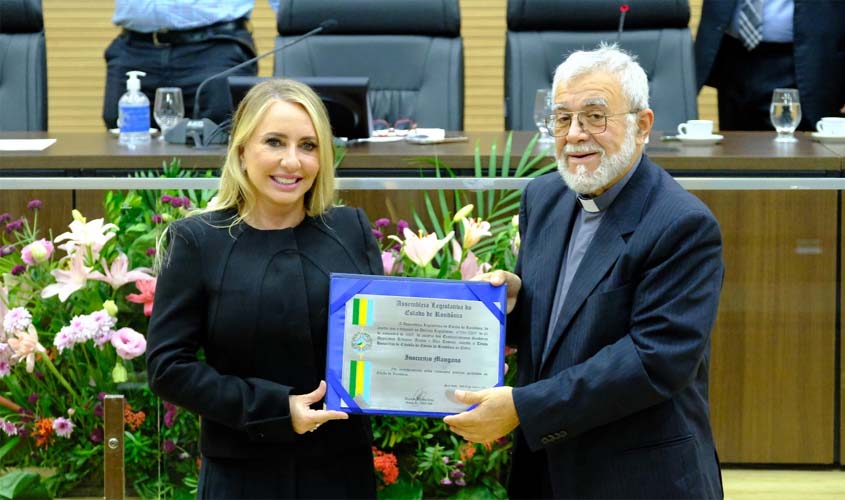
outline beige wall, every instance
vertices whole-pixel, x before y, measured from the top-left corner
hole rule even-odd
[[[103,126],[101,116],[105,69],[103,51],[118,31],[110,22],[114,2],[107,0],[43,0],[47,45],[49,89],[49,129],[56,131],[83,130],[101,130]],[[502,130],[504,126],[503,109],[503,96],[505,13],[506,0],[461,0],[462,29],[465,45],[465,128],[471,131]],[[275,32],[274,14],[265,0],[257,0],[253,18],[253,29],[259,52],[272,49]],[[706,88],[699,99],[700,115],[704,118],[716,118],[715,92]],[[694,32],[698,22],[701,0],[690,0],[693,14],[690,25]],[[260,75],[272,74],[272,55],[260,63]]]

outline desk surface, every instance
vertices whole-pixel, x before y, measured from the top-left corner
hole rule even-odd
[[[709,146],[692,146],[674,142],[662,142],[658,134],[652,134],[648,155],[668,170],[682,174],[715,175],[723,174],[839,176],[845,156],[845,145],[829,146],[812,141],[808,134],[798,133],[799,143],[781,144],[773,142],[774,132],[724,132],[725,138],[720,144]],[[0,177],[11,170],[58,171],[145,169],[157,168],[172,158],[180,158],[185,168],[215,169],[221,165],[225,149],[222,145],[204,149],[164,143],[154,139],[150,145],[132,150],[119,146],[116,137],[103,133],[2,133],[0,138],[56,138],[57,142],[43,152],[0,152]],[[414,170],[427,165],[421,160],[435,157],[448,167],[455,169],[472,169],[476,144],[479,148],[484,165],[494,143],[500,158],[508,136],[506,132],[469,133],[469,142],[432,145],[416,145],[404,142],[358,144],[347,148],[340,175],[344,175],[344,170],[354,170],[356,175],[384,175],[386,170]],[[514,132],[511,153],[511,166],[516,165],[534,134],[527,132]],[[532,155],[540,154],[545,148],[535,147]]]

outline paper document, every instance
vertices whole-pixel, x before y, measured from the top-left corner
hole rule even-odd
[[[42,151],[49,147],[56,142],[56,139],[0,139],[0,151]]]

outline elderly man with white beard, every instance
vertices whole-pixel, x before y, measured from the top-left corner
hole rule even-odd
[[[614,46],[602,46],[595,50],[574,52],[556,70],[553,86],[554,106],[548,121],[555,137],[558,172],[533,179],[524,192],[520,208],[521,247],[515,274],[497,271],[487,278],[495,284],[508,283],[517,301],[507,320],[508,342],[518,346],[517,387],[498,387],[474,392],[456,391],[456,397],[474,408],[444,419],[453,431],[469,441],[488,443],[516,430],[509,494],[515,498],[723,498],[720,468],[709,422],[708,375],[711,330],[715,320],[724,272],[720,229],[710,210],[642,152],[655,117],[648,105],[648,82],[644,71],[630,55]]]

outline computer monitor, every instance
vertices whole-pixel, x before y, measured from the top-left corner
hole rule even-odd
[[[357,139],[370,137],[372,132],[372,120],[367,91],[369,78],[365,77],[297,77],[292,79],[310,86],[321,98],[327,109],[334,136],[349,139]],[[255,85],[272,77],[230,76],[228,82],[233,103],[235,110],[248,91]]]

